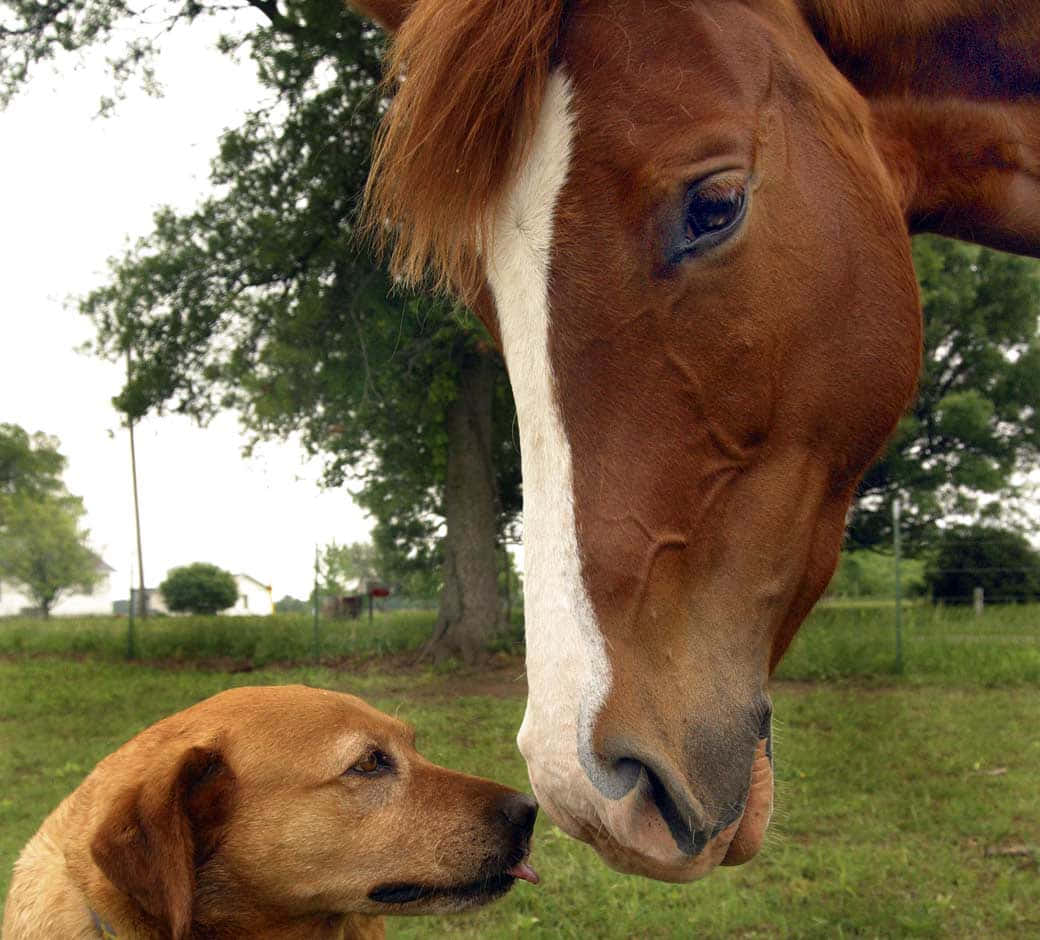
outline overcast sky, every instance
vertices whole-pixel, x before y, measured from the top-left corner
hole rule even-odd
[[[0,259],[0,420],[57,436],[68,461],[66,486],[85,501],[92,544],[115,570],[114,585],[128,585],[133,547],[128,438],[110,401],[122,381],[122,365],[100,361],[75,351],[92,333],[92,326],[68,301],[105,282],[106,259],[121,253],[128,243],[150,231],[153,210],[166,203],[188,210],[208,191],[208,168],[221,129],[235,125],[260,96],[250,63],[233,64],[193,27],[169,41],[157,69],[166,96],[156,100],[134,91],[111,118],[95,118],[100,97],[113,87],[99,56],[76,67],[71,58],[37,74],[24,93],[0,114]],[[248,461],[240,455],[244,443],[234,415],[225,415],[203,430],[178,417],[150,418],[136,432],[146,578],[150,587],[158,584],[170,567],[203,559],[273,584],[275,596],[308,594],[315,543],[367,539],[370,525],[345,491],[321,491],[317,484],[321,468],[296,445],[266,444]]]

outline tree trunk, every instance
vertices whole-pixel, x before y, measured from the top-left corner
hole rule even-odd
[[[443,587],[437,624],[426,651],[436,658],[458,657],[468,664],[476,661],[500,623],[497,583],[496,544],[497,489],[491,450],[492,409],[496,371],[494,361],[486,355],[467,354],[462,364],[457,397],[449,409],[447,422],[448,448],[444,490],[446,532],[443,544]]]

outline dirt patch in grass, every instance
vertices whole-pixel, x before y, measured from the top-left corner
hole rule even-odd
[[[518,698],[528,695],[523,654],[495,653],[481,663],[471,667],[452,663],[438,667],[412,651],[389,653],[328,657],[321,659],[321,668],[345,675],[367,678],[376,676],[383,681],[384,694],[392,696],[404,695],[419,701],[444,701],[459,697],[481,696],[501,699]],[[241,675],[256,672],[272,673],[298,671],[307,664],[296,661],[282,661],[260,664],[238,657],[224,656],[189,659],[169,657],[136,659],[132,663],[148,668],[177,672]],[[824,688],[849,690],[865,694],[884,694],[907,685],[889,680],[847,678],[835,680],[775,679],[770,682],[769,691],[800,695],[810,694]],[[34,653],[17,654],[0,654],[0,663],[59,660],[80,663],[92,662],[97,658],[89,653]]]
[[[527,694],[527,686],[522,661],[505,665],[493,665],[481,671],[474,670],[439,676],[421,684],[391,681],[385,686],[387,695],[406,695],[410,698],[421,701],[445,701],[462,697],[487,697],[501,699],[524,698]]]

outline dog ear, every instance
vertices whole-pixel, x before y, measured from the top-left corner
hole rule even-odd
[[[165,771],[129,789],[115,801],[91,841],[92,859],[114,886],[134,900],[148,916],[169,929],[170,940],[185,940],[190,936],[196,870],[214,851],[222,824],[228,819],[236,786],[235,776],[217,750],[195,746],[181,753]]]
[[[414,0],[347,0],[348,5],[360,14],[373,20],[381,27],[389,32],[396,32],[404,22],[413,5]]]

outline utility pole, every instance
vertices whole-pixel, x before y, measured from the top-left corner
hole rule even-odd
[[[139,583],[139,613],[141,618],[146,619],[148,612],[148,606],[145,585],[139,505],[133,416],[127,413],[130,448],[133,496]],[[129,386],[131,378],[131,352],[128,344],[126,352],[127,385]]]
[[[895,573],[895,615],[896,637],[896,659],[895,668],[898,675],[903,673],[902,623],[901,612],[901,563],[900,500],[898,496],[892,501]]]

